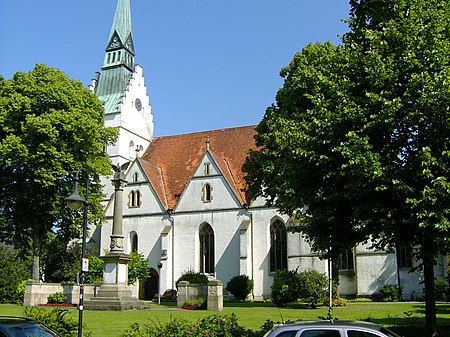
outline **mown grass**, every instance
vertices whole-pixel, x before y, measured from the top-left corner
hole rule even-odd
[[[84,315],[84,321],[87,331],[91,332],[92,337],[120,337],[130,324],[134,322],[159,324],[173,318],[182,318],[194,320],[216,313],[209,311],[200,311],[180,310],[169,304],[151,304],[150,309],[125,311],[95,311],[85,310]],[[388,326],[405,324],[411,322],[422,325],[424,321],[424,304],[417,302],[394,303],[362,302],[360,303],[350,303],[345,307],[338,307],[333,309],[333,317],[340,319],[365,320]],[[299,320],[313,320],[327,316],[328,307],[320,307],[316,309],[311,309],[301,304],[295,304],[289,305],[285,308],[277,308],[272,303],[252,302],[247,303],[225,303],[222,315],[228,315],[235,314],[238,318],[239,324],[248,328],[255,330],[259,329],[266,320],[278,321]],[[438,304],[438,323],[450,325],[450,304]],[[0,305],[0,315],[22,315],[22,307],[18,305],[5,305]],[[79,317],[76,308],[69,308],[69,312],[75,318]]]

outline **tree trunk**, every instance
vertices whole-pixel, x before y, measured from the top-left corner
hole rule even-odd
[[[434,283],[434,265],[435,259],[431,256],[427,256],[427,254],[424,254],[423,262],[424,266],[424,272],[425,294],[425,307],[426,329],[426,337],[434,337],[438,336],[436,330],[437,326],[436,311],[435,294]]]
[[[39,262],[40,247],[40,240],[35,236],[33,240],[33,250],[32,269],[32,280],[37,281],[41,280],[40,279],[39,267],[40,261]]]

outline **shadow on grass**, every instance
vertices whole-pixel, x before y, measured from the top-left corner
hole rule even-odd
[[[418,304],[413,306],[413,310],[404,313],[403,317],[395,317],[375,318],[369,317],[363,320],[370,322],[389,327],[389,329],[395,332],[401,336],[416,337],[421,337],[425,336],[425,304]],[[438,333],[439,337],[450,337],[450,304],[437,304],[437,313]],[[416,316],[420,315],[420,317]]]
[[[278,308],[274,303],[270,302],[257,302],[259,301],[253,302],[228,302],[228,301],[223,303],[224,307],[231,307],[229,308],[238,307],[243,308],[247,307],[251,307]],[[286,307],[282,307],[280,308],[295,309],[311,309],[309,305],[308,304],[300,303],[289,303]]]

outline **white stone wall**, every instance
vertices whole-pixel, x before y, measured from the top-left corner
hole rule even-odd
[[[126,254],[131,251],[131,233],[138,234],[138,250],[149,262],[149,266],[158,271],[157,265],[160,261],[164,264],[160,274],[161,292],[175,287],[175,281],[184,273],[189,270],[199,271],[199,227],[206,222],[213,228],[215,237],[215,277],[223,282],[225,288],[227,283],[234,275],[245,274],[254,280],[254,299],[270,298],[273,275],[269,270],[270,224],[276,219],[280,219],[286,224],[289,217],[278,214],[275,209],[264,206],[264,202],[260,200],[254,201],[248,211],[243,208],[224,178],[212,171],[210,176],[204,176],[200,165],[196,176],[189,182],[173,214],[169,216],[150,184],[145,181],[145,175],[140,166],[135,161],[128,171],[127,178],[130,182],[124,189],[123,222],[123,234]],[[354,272],[340,272],[340,295],[372,296],[384,284],[398,284],[395,254],[370,249],[362,244],[354,249]],[[301,233],[288,233],[288,269],[301,271],[313,269],[328,274],[328,260],[323,260],[313,252]],[[410,273],[405,270],[400,270],[400,278],[405,299],[423,297],[423,291],[420,282],[423,278],[420,272]],[[100,228],[101,255],[109,248],[110,237],[112,229],[112,202],[106,210],[107,223]],[[128,202],[128,195],[131,190],[140,190],[142,202],[140,207],[130,208]],[[212,187],[212,199],[209,203],[202,200],[202,187],[207,181]],[[435,274],[444,277],[447,263],[445,259],[440,259]],[[137,182],[131,181],[135,171],[139,177]]]

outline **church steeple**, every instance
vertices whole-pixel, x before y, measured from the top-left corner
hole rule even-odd
[[[118,0],[114,18],[107,46],[106,47],[106,53],[102,69],[111,67],[124,66],[132,70],[134,65],[134,58],[135,54],[131,26],[131,19],[130,0]]]
[[[153,116],[142,67],[134,62],[135,53],[131,25],[131,11],[130,0],[116,0],[117,4],[111,29],[105,51],[105,57],[101,71],[92,82],[91,88],[103,104],[105,112],[105,126],[118,128],[119,134],[117,142],[106,149],[113,165],[121,164],[136,159],[136,147],[141,154],[149,145],[153,135]],[[104,183],[107,187],[111,185],[108,181]],[[111,195],[110,191],[106,191],[107,195]]]

